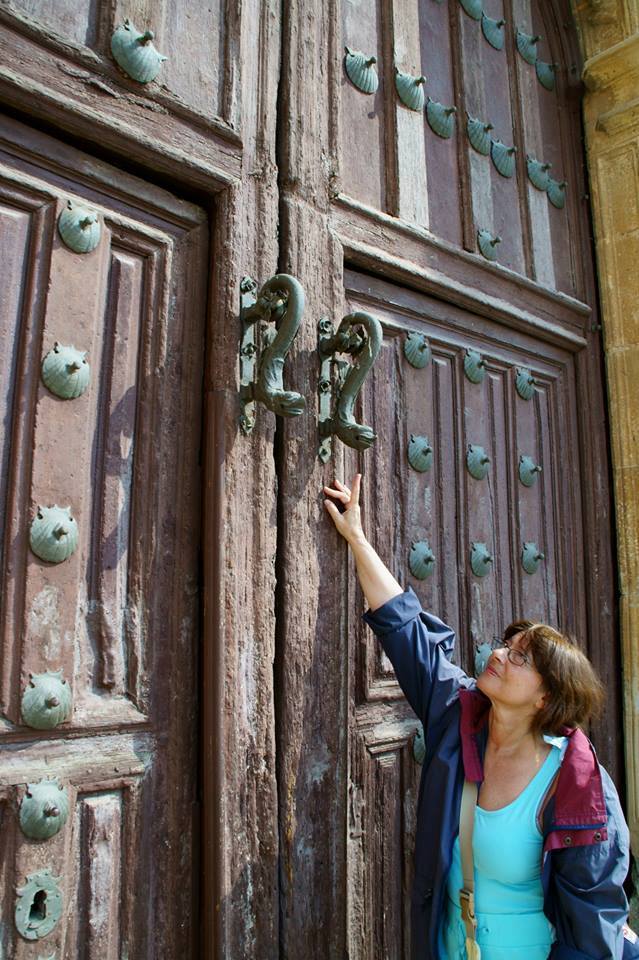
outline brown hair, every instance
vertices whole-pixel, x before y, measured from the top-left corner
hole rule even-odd
[[[541,677],[547,694],[545,706],[539,710],[532,723],[534,733],[561,735],[566,727],[572,728],[585,725],[589,720],[599,714],[603,705],[604,695],[603,687],[590,662],[581,649],[566,636],[548,625],[527,620],[520,620],[509,624],[504,633],[504,640],[512,639],[516,634],[524,633],[519,644],[532,658],[534,666]]]

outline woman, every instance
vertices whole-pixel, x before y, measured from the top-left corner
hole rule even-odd
[[[463,960],[466,956],[466,932],[458,896],[463,885],[458,835],[463,781],[478,784],[472,831],[472,859],[475,882],[476,939],[483,960],[615,960],[639,957],[639,945],[626,925],[628,906],[622,886],[629,864],[629,835],[615,788],[580,727],[598,707],[602,689],[587,658],[561,634],[546,625],[523,621],[510,625],[477,682],[452,663],[454,632],[431,614],[425,613],[410,586],[405,592],[364,537],[358,503],[361,475],[356,474],[351,490],[340,482],[324,488],[326,509],[353,552],[362,589],[370,608],[363,616],[383,645],[406,697],[423,724],[426,752],[419,792],[411,919],[413,960]]]

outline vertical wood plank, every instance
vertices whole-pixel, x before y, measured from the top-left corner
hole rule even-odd
[[[87,960],[119,960],[120,955],[121,851],[121,799],[116,793],[83,798],[81,863],[86,882],[83,893],[86,898],[82,950]]]
[[[424,113],[410,110],[403,105],[395,93],[395,140],[398,200],[396,214],[403,219],[415,222],[425,228],[429,227],[428,181],[423,130]],[[413,0],[395,0],[390,4],[392,65],[416,78],[426,74],[426,66],[422,64],[418,4]]]

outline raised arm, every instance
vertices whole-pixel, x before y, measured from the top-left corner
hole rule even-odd
[[[359,501],[361,475],[357,474],[350,489],[337,480],[334,489],[323,487],[329,498],[324,503],[338,530],[347,541],[353,551],[362,588],[370,608],[364,615],[364,620],[371,626],[392,663],[399,683],[410,704],[424,725],[428,753],[429,741],[437,743],[447,713],[456,700],[459,688],[475,684],[460,668],[451,662],[455,639],[453,631],[436,617],[423,611],[416,595],[410,586],[404,591],[366,539],[361,524]],[[343,512],[339,510],[334,501],[342,504]]]
[[[328,496],[334,498],[323,501],[341,535],[347,540],[354,556],[361,586],[371,611],[374,611],[396,596],[402,593],[403,589],[368,542],[362,528],[359,502],[361,474],[356,474],[351,490],[339,481],[335,480],[335,490],[325,485],[324,490]],[[334,501],[343,504],[343,513],[339,510]]]

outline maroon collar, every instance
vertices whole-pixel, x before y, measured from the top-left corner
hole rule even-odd
[[[607,816],[601,774],[593,746],[580,728],[565,728],[562,734],[570,738],[561,767],[555,796],[553,824],[555,828],[573,829],[606,824]],[[460,731],[465,778],[480,784],[483,780],[483,748],[479,734],[486,725],[491,702],[481,691],[474,689],[463,689],[459,692],[461,708]]]

